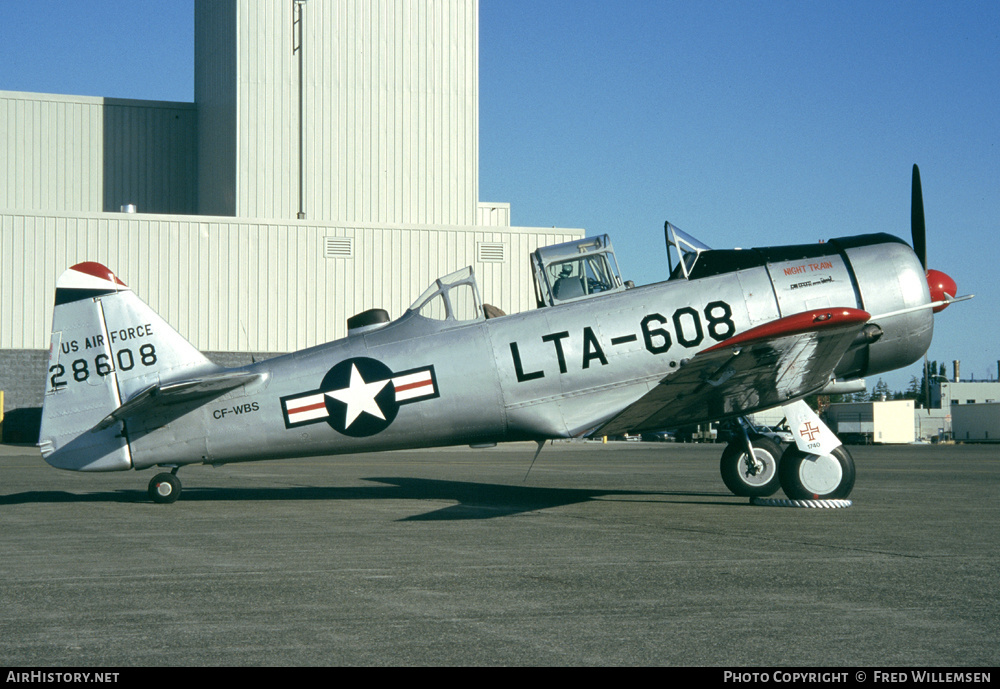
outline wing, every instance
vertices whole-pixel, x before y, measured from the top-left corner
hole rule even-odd
[[[850,308],[816,310],[793,315],[753,328],[700,352],[663,380],[645,395],[598,428],[593,435],[610,435],[675,427],[743,414],[780,405],[817,391],[828,383],[836,366],[870,317],[866,311]]]
[[[227,391],[262,379],[265,374],[239,371],[228,371],[221,373],[204,375],[192,379],[152,385],[137,392],[95,426],[91,432],[98,432],[125,418],[138,416],[156,409],[163,411],[161,407],[199,399],[215,397]]]

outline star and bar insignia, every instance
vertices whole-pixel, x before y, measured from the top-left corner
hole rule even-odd
[[[377,434],[389,426],[395,418],[401,405],[440,397],[433,365],[395,373],[379,360],[363,357],[356,357],[340,362],[328,371],[317,390],[280,398],[286,428],[293,428],[309,424],[325,422],[342,434],[354,437],[362,437]]]

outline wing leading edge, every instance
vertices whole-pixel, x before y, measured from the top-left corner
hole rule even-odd
[[[598,428],[592,435],[610,435],[675,427],[747,413],[780,405],[812,393],[826,385],[842,357],[871,316],[863,310],[846,307],[808,311],[783,318],[748,330],[698,353],[642,397]]]

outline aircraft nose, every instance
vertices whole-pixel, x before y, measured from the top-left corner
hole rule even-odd
[[[939,301],[952,298],[957,294],[957,286],[955,281],[948,275],[944,272],[932,269],[926,270],[926,277],[930,290],[931,301]],[[946,308],[949,304],[944,304],[934,308],[933,310],[936,314]]]

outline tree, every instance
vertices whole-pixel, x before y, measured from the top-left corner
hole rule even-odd
[[[883,379],[879,378],[873,389],[872,394],[870,399],[873,401],[880,401],[886,399],[891,399],[892,393],[887,383],[885,383]]]

